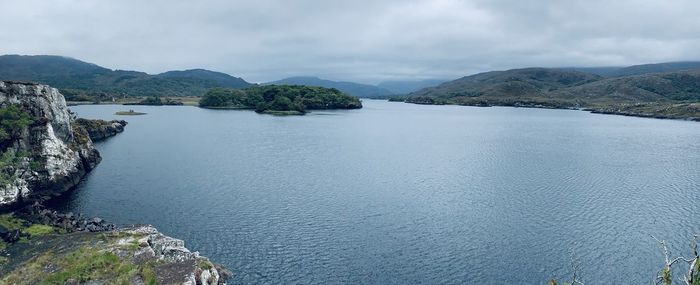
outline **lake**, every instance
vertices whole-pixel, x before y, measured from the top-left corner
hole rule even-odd
[[[52,202],[52,207],[101,217],[118,224],[149,223],[167,234],[185,240],[188,247],[230,268],[234,273],[232,284],[339,284],[544,284],[551,278],[570,279],[573,261],[586,284],[648,284],[663,264],[662,250],[650,235],[669,241],[673,255],[689,255],[693,234],[700,233],[700,123],[592,114],[581,111],[494,107],[428,106],[365,100],[363,110],[318,111],[305,116],[278,117],[246,111],[210,110],[200,108],[99,105],[70,107],[82,118],[124,119],[130,122],[124,133],[96,145],[104,159],[76,190]],[[149,113],[143,116],[115,116],[114,112],[129,109]]]

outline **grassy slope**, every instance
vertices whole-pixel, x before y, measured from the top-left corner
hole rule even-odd
[[[411,94],[407,97],[406,102],[424,104],[453,104],[477,106],[512,106],[558,108],[587,108],[597,112],[652,117],[700,120],[696,103],[700,101],[700,71],[685,71],[627,76],[607,79],[595,75],[565,70],[535,68],[504,71],[484,73],[466,77],[431,88],[427,88]]]

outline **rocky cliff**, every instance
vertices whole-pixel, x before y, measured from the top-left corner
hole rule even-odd
[[[86,130],[91,140],[94,142],[100,141],[116,135],[117,134],[123,132],[124,128],[127,124],[127,122],[123,120],[114,120],[110,121],[100,120],[91,120],[79,118],[74,122]]]
[[[85,220],[70,214],[60,214],[35,204],[15,213],[0,215],[0,232],[11,233],[0,240],[0,284],[175,284],[206,285],[223,284],[231,274],[228,270],[191,251],[184,246],[184,241],[164,235],[152,226],[133,226],[117,229],[97,218]],[[95,230],[84,230],[91,226],[96,226]],[[8,242],[8,236],[16,239]]]
[[[63,192],[77,185],[83,177],[99,163],[101,159],[99,154],[94,148],[87,132],[76,124],[74,117],[67,107],[64,98],[57,89],[44,85],[5,81],[0,81],[0,109],[5,110],[1,124],[5,135],[0,137],[0,150],[3,158],[0,170],[0,209]]]

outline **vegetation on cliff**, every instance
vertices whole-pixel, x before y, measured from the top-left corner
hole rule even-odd
[[[5,107],[0,108],[0,185],[4,186],[14,180],[15,173],[15,169],[23,162],[25,157],[29,155],[25,152],[18,152],[8,146],[19,136],[21,131],[33,123],[34,119],[31,115],[15,105],[10,105]]]
[[[16,138],[22,130],[31,124],[34,120],[30,114],[15,105],[8,105],[0,108],[0,150],[9,141]]]
[[[354,109],[361,108],[362,104],[358,98],[348,95],[336,89],[330,88],[316,87],[296,85],[267,85],[251,87],[241,90],[218,88],[213,89],[206,93],[200,101],[200,106],[209,108],[253,109],[257,112],[264,113],[305,114],[307,110],[330,109]]]
[[[113,225],[104,223],[100,218],[86,220],[72,214],[58,214],[35,204],[29,208],[36,210],[29,213],[22,210],[17,213],[0,214],[0,284],[83,284],[93,282],[97,284],[223,284],[230,274],[227,270],[188,250],[182,241],[165,236],[150,226],[135,227],[115,230]],[[41,220],[50,222],[35,222]]]

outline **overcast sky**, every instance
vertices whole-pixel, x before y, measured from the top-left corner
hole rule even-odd
[[[177,69],[204,68],[225,72],[253,82],[260,82],[298,75],[312,75],[328,78],[374,83],[389,79],[455,78],[481,71],[531,66],[607,66],[683,60],[700,60],[700,0],[543,0],[539,1],[513,0],[438,0],[428,1],[392,0],[363,1],[259,0],[222,1],[70,0],[62,1],[40,0],[0,0],[0,54],[48,54],[69,56],[113,69],[137,70],[154,73]]]

